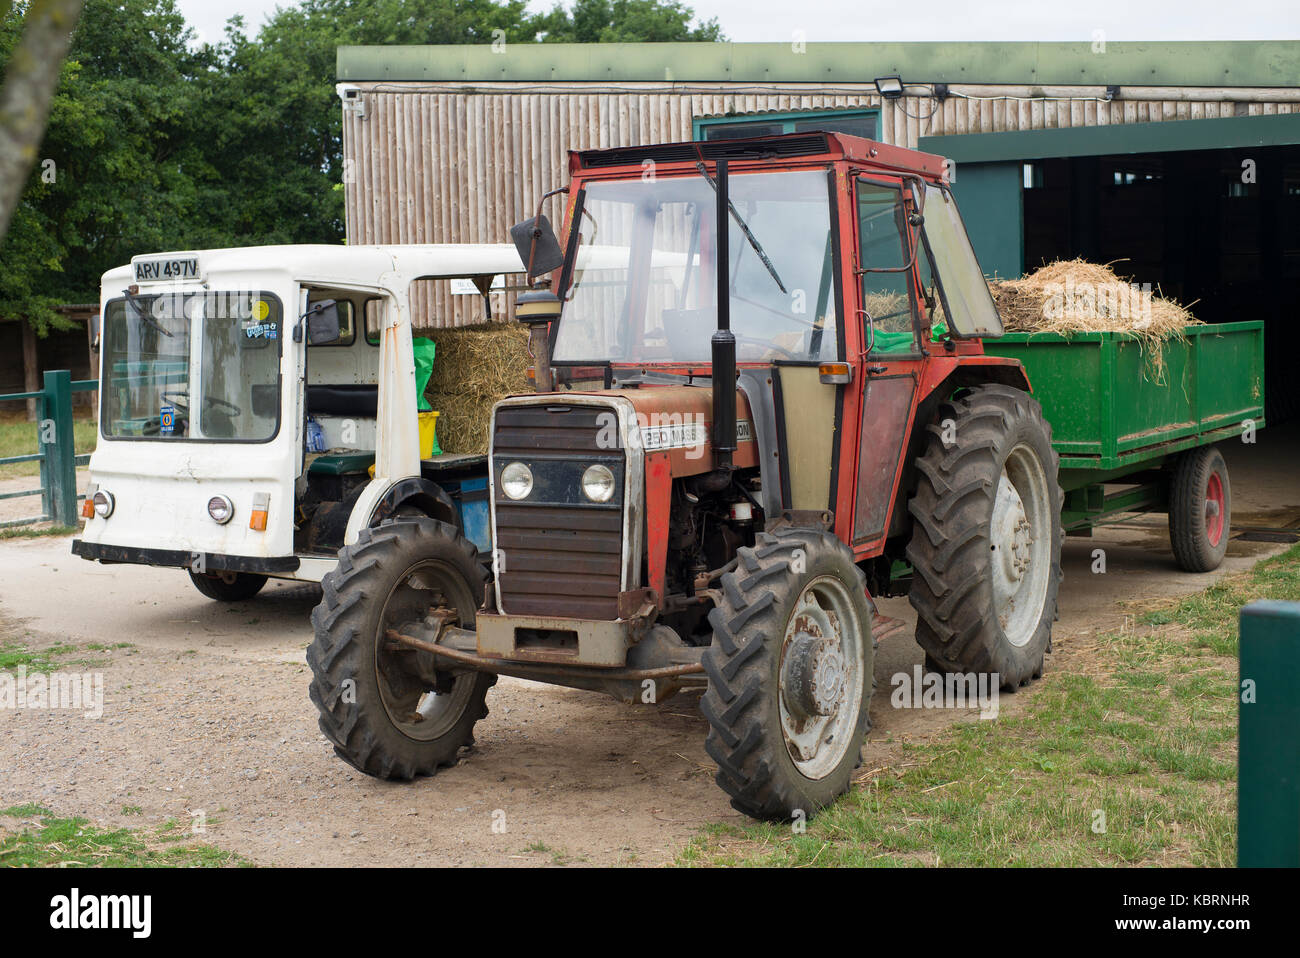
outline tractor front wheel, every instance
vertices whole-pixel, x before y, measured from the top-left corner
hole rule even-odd
[[[473,725],[487,714],[485,696],[496,675],[470,671],[449,671],[433,654],[392,642],[385,633],[424,621],[432,612],[445,615],[462,628],[472,628],[483,593],[484,573],[475,548],[450,525],[425,517],[391,519],[361,532],[356,542],[340,551],[338,567],[323,579],[323,599],[311,615],[315,637],[306,654],[313,676],[309,695],[319,711],[319,726],[340,757],[360,771],[380,778],[407,780],[455,763],[462,748],[471,744]]]
[[[222,571],[207,573],[196,573],[190,570],[189,575],[196,589],[205,596],[213,600],[229,602],[243,601],[252,598],[263,588],[268,580],[266,575]]]
[[[739,811],[757,818],[786,819],[801,813],[809,817],[847,790],[869,726],[868,707],[873,687],[873,647],[864,578],[848,548],[827,533],[806,530],[760,535],[754,548],[740,548],[736,570],[721,576],[721,599],[709,616],[714,639],[702,658],[709,684],[700,706],[710,725],[705,748],[718,765],[716,780]]]

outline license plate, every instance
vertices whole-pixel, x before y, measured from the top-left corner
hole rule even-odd
[[[197,279],[199,275],[197,258],[184,258],[180,259],[155,259],[138,261],[134,263],[135,278],[137,282],[146,282],[164,280],[174,280]]]

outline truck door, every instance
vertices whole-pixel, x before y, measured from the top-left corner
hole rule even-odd
[[[292,375],[287,377],[293,384],[292,404],[286,404],[286,416],[293,422],[295,455],[296,497],[300,498],[306,493],[305,476],[305,445],[306,411],[305,400],[306,378],[306,336],[304,332],[291,336],[292,350],[289,361]],[[298,287],[298,310],[293,329],[307,311],[310,291],[305,287]]]
[[[862,342],[858,439],[857,469],[850,541],[867,549],[884,538],[900,470],[900,462],[913,414],[921,359],[920,314],[914,280],[914,242],[901,182],[881,177],[858,176],[855,183],[856,260],[854,270],[855,315]]]

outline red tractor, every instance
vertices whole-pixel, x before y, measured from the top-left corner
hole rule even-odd
[[[532,326],[537,393],[504,399],[494,408],[488,462],[492,554],[478,555],[449,512],[395,517],[344,548],[313,619],[317,634],[309,653],[322,728],[343,758],[370,775],[408,779],[456,761],[499,673],[610,693],[627,701],[658,701],[684,688],[699,689],[718,781],[740,811],[763,819],[813,813],[847,790],[868,729],[877,616],[872,596],[908,594],[918,614],[917,637],[932,670],[995,675],[1002,689],[1015,689],[1041,674],[1058,603],[1062,503],[1050,431],[1019,362],[984,354],[980,338],[1000,335],[1002,326],[937,157],[848,136],[816,133],[573,152],[562,245],[541,213],[513,230],[533,288],[518,300],[516,318]]]

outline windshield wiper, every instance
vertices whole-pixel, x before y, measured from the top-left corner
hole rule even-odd
[[[173,337],[173,333],[166,329],[150,317],[146,315],[144,310],[132,294],[129,289],[124,289],[123,292],[126,300],[135,312],[138,318],[148,325],[170,338]]]
[[[769,258],[737,210],[733,202],[728,198],[728,206],[731,215],[747,239],[750,245],[773,279],[783,295],[788,293]],[[709,175],[703,162],[697,162],[697,168],[716,193],[717,185],[713,178]]]

